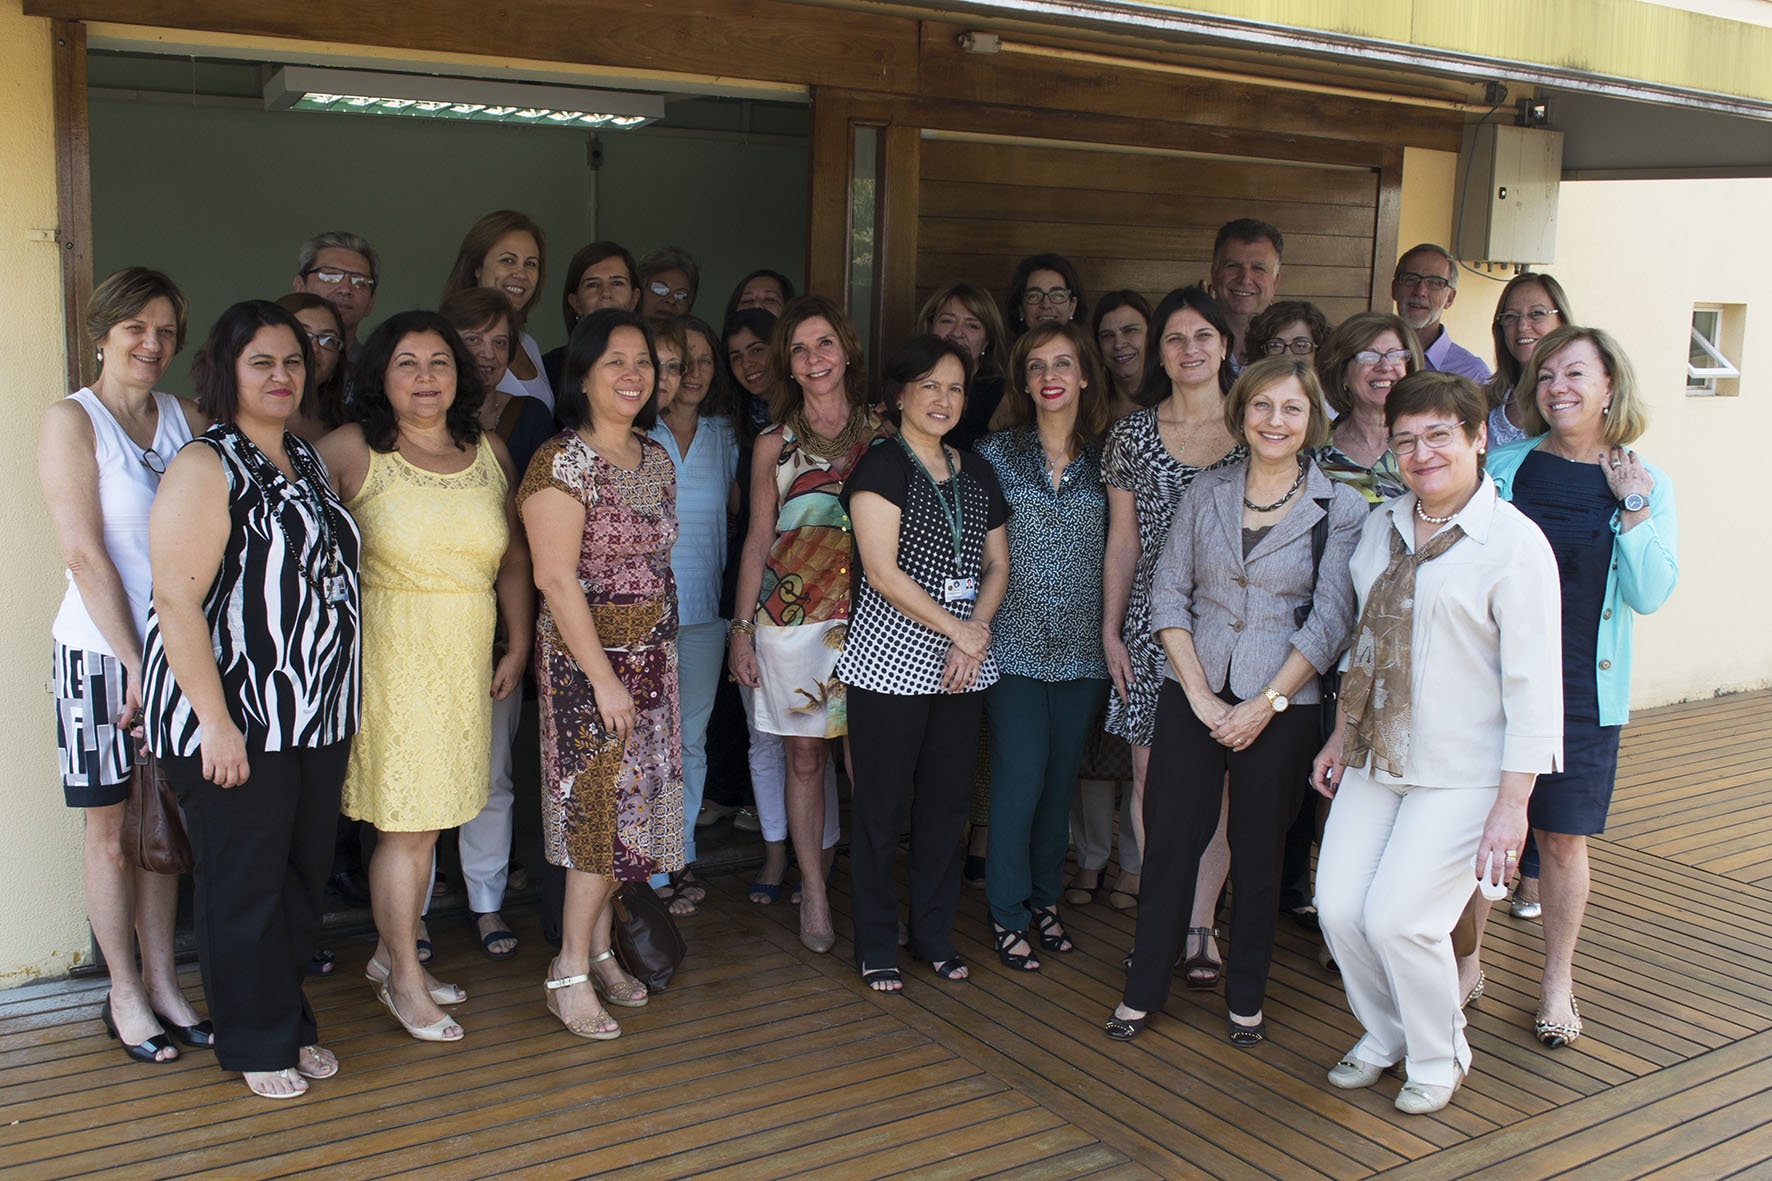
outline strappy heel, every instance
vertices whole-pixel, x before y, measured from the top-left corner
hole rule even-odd
[[[1050,907],[1032,908],[1032,930],[1038,932],[1038,940],[1043,949],[1058,953],[1069,953],[1076,947],[1063,930],[1055,909]]]
[[[570,976],[544,980],[547,1007],[562,1023],[566,1030],[576,1036],[590,1040],[613,1040],[621,1035],[620,1027],[606,1011],[599,1010],[600,1021],[596,1018],[581,1018],[575,1021],[568,1021],[561,1012],[556,995],[558,990],[593,981],[589,972]]]
[[[1011,950],[1018,943],[1027,943],[1027,932],[1004,929],[992,919],[993,938],[996,952],[1001,963],[1005,966],[1020,972],[1031,972],[1040,970],[1040,965],[1031,951],[1024,953],[1017,953]]]
[[[1184,980],[1189,989],[1208,990],[1217,987],[1222,975],[1222,964],[1208,955],[1218,934],[1215,928],[1189,928],[1187,935],[1189,942],[1198,936],[1201,940],[1200,954],[1187,956],[1183,963]]]

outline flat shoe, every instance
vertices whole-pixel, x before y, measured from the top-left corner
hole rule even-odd
[[[316,1044],[302,1047],[298,1054],[298,1062],[294,1069],[296,1073],[307,1079],[329,1079],[339,1073],[340,1067],[336,1057],[331,1056],[329,1052]],[[319,1065],[317,1069],[311,1070],[303,1068],[301,1054],[311,1055]],[[322,1054],[328,1055],[323,1059]]]
[[[1104,1022],[1104,1030],[1111,1039],[1122,1041],[1130,1041],[1143,1032],[1149,1014],[1144,1017],[1134,1018],[1123,1018],[1113,1014]]]
[[[1135,909],[1138,903],[1139,896],[1137,892],[1128,892],[1117,889],[1111,889],[1108,895],[1108,903],[1112,908],[1122,911],[1129,911]]]
[[[398,1011],[386,987],[381,986],[376,989],[378,999],[412,1037],[418,1040],[432,1042],[447,1042],[460,1041],[465,1035],[465,1031],[447,1014],[430,1024],[422,1026],[411,1024]],[[452,1028],[456,1031],[452,1036],[449,1032]]]
[[[282,1078],[285,1082],[290,1084],[293,1089],[275,1091],[263,1090],[250,1079],[246,1079],[246,1084],[253,1094],[259,1097],[272,1100],[286,1100],[299,1098],[306,1094],[308,1088],[294,1067],[272,1072],[254,1072]]]
[[[961,982],[969,979],[969,969],[960,957],[956,956],[948,959],[932,962],[932,969],[935,975],[940,979],[952,982]]]
[[[1348,1090],[1365,1088],[1375,1085],[1383,1075],[1387,1068],[1348,1058],[1337,1063],[1327,1074],[1328,1081],[1335,1087]]]
[[[1567,1023],[1547,1021],[1542,1015],[1535,1018],[1534,1025],[1535,1037],[1548,1048],[1560,1048],[1569,1044],[1578,1039],[1584,1030],[1577,1003],[1572,995],[1571,1000],[1572,1022]]]
[[[1542,905],[1541,901],[1523,899],[1517,893],[1510,899],[1509,910],[1513,917],[1525,920],[1533,920],[1540,919],[1542,915]]]
[[[138,1044],[123,1043],[122,1047],[127,1057],[134,1061],[155,1064],[163,1064],[177,1060],[176,1051],[172,1057],[162,1058],[161,1054],[174,1049],[171,1039],[163,1032],[153,1036]],[[111,997],[108,993],[101,1014],[101,1019],[110,1039],[123,1042],[113,1015]]]
[[[1062,893],[1062,901],[1069,906],[1080,906],[1089,904],[1094,900],[1101,887],[1101,871],[1093,871],[1095,875],[1095,885],[1086,888],[1080,885],[1079,880],[1074,878],[1072,882]],[[1079,878],[1082,872],[1092,872],[1079,870]]]
[[[738,806],[724,805],[711,801],[704,801],[699,810],[695,822],[695,827],[699,829],[709,827],[740,810]]]
[[[1252,1026],[1238,1023],[1232,1018],[1227,1017],[1227,1037],[1232,1044],[1243,1049],[1252,1049],[1265,1041],[1265,1021],[1259,1021]]]
[[[485,914],[471,912],[476,931],[480,936],[483,953],[489,958],[496,961],[510,959],[516,954],[518,940],[515,933],[504,927],[501,915],[499,928],[480,934],[478,922]],[[493,944],[508,941],[514,945],[503,951],[493,951]],[[499,912],[489,912],[497,916]]]
[[[468,998],[465,990],[454,984],[440,982],[429,988],[428,992],[431,1000],[438,1005],[450,1005],[464,1003]],[[366,979],[378,986],[385,987],[388,983],[390,975],[390,968],[372,959],[366,964],[364,974]]]
[[[1406,1082],[1400,1090],[1395,1102],[1396,1109],[1406,1114],[1421,1115],[1436,1112],[1447,1106],[1463,1080],[1463,1072],[1460,1071],[1454,1084],[1450,1086],[1445,1086],[1412,1082]]]
[[[882,968],[880,969],[863,969],[861,973],[863,982],[874,992],[886,994],[902,994],[902,977],[897,968]]]

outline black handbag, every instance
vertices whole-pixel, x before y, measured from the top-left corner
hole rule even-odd
[[[686,954],[686,944],[664,900],[646,882],[628,882],[618,887],[612,903],[614,944],[618,956],[627,972],[655,992],[665,989]]]
[[[1324,742],[1334,732],[1341,677],[1340,670],[1332,664],[1331,669],[1318,677],[1322,705],[1321,714],[1321,736]],[[1328,498],[1320,498],[1315,501],[1324,514],[1312,527],[1311,536],[1313,594],[1319,576],[1322,557],[1326,548],[1329,530],[1329,512],[1332,500]],[[1308,601],[1295,609],[1295,629],[1302,628],[1312,613],[1313,601]]]

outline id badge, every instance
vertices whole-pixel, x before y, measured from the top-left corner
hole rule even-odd
[[[975,601],[978,593],[978,585],[976,577],[951,577],[945,581],[945,601],[950,603]]]
[[[346,579],[341,575],[333,575],[326,578],[326,597],[329,602],[341,604],[347,602],[349,597]]]

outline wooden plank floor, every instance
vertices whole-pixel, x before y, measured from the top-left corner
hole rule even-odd
[[[1132,1045],[1109,1042],[1098,1029],[1117,996],[1133,920],[1100,904],[1066,912],[1080,950],[1029,976],[1001,970],[989,952],[983,898],[967,891],[958,930],[975,978],[951,985],[910,964],[902,996],[870,994],[849,965],[846,937],[825,957],[798,944],[793,907],[747,905],[742,875],[713,878],[710,902],[684,924],[693,952],[676,984],[641,1011],[618,1010],[622,1039],[590,1044],[567,1036],[541,1006],[546,957],[533,913],[511,915],[525,944],[514,961],[487,962],[466,927],[433,926],[439,974],[468,988],[462,1044],[417,1044],[394,1027],[359,975],[369,943],[339,946],[340,972],[309,991],[343,1072],[292,1104],[258,1101],[200,1051],[167,1068],[127,1063],[96,1022],[103,982],[44,983],[0,995],[0,1170],[7,1178],[224,1176],[627,1177],[1288,1177],[1705,1177],[1772,1174],[1772,832],[1756,818],[1772,777],[1772,692],[1642,712],[1627,734],[1612,831],[1593,843],[1594,891],[1576,972],[1588,1033],[1571,1048],[1547,1053],[1530,1036],[1542,950],[1540,926],[1496,914],[1485,950],[1490,989],[1470,1014],[1475,1071],[1452,1107],[1434,1117],[1404,1118],[1391,1105],[1398,1082],[1345,1094],[1322,1078],[1357,1033],[1336,978],[1317,967],[1313,939],[1283,923],[1266,1013],[1271,1041],[1250,1053],[1224,1041],[1222,995],[1176,991],[1165,1015]],[[846,936],[847,881],[837,873],[839,933]]]

